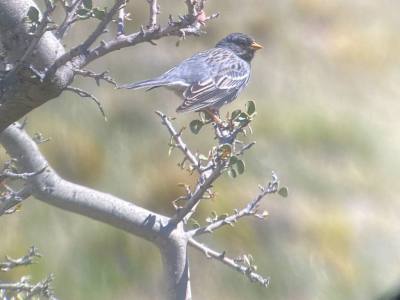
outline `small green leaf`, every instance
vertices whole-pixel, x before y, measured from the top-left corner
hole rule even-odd
[[[92,9],[92,0],[83,0],[83,6],[88,9]]]
[[[198,134],[201,129],[203,125],[203,122],[199,120],[196,119],[196,120],[191,121],[189,127],[190,125],[190,128],[192,132],[192,133],[197,134]]]
[[[81,8],[77,10],[76,13],[79,17],[88,17],[88,15],[90,12],[90,10],[85,8]]]
[[[94,17],[100,20],[103,20],[106,14],[106,10],[104,9],[94,8],[93,7],[92,12],[93,17]]]
[[[198,221],[192,218],[189,220],[193,228],[196,229],[200,227],[201,227]]]
[[[252,115],[255,113],[256,109],[255,102],[250,100],[246,105],[247,110],[247,114],[251,116]]]
[[[230,157],[229,164],[227,165],[232,166],[235,164],[236,164],[239,159],[235,156],[231,156],[233,157]]]
[[[34,8],[36,7],[31,6],[28,11],[27,16],[31,22],[36,23],[40,22],[39,21],[39,13],[38,9]]]
[[[235,110],[234,110],[231,115],[231,120],[235,119],[241,112],[241,110],[239,109]]]
[[[229,215],[230,214],[225,213],[219,216],[218,217],[217,219],[218,221],[226,219]]]
[[[230,177],[235,178],[237,177],[237,173],[233,168],[229,168],[231,169],[228,169],[228,174]]]
[[[235,121],[239,122],[241,126],[243,126],[247,125],[250,121],[250,117],[246,112],[242,112],[236,117]]]
[[[244,160],[238,160],[236,164],[236,167],[238,174],[243,174],[245,170],[245,165],[243,161]]]
[[[286,187],[281,187],[278,192],[278,194],[285,198],[288,197],[288,188]]]

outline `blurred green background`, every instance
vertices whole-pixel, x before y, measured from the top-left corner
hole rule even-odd
[[[236,31],[249,33],[265,46],[254,58],[252,78],[248,87],[225,111],[243,107],[247,100],[256,100],[258,114],[253,124],[254,134],[247,139],[258,143],[245,157],[248,172],[234,180],[225,175],[215,187],[219,197],[202,204],[197,220],[203,223],[210,211],[229,212],[246,204],[257,192],[257,184],[267,182],[273,169],[290,191],[290,198],[270,197],[262,205],[270,214],[265,223],[249,217],[233,228],[226,228],[202,239],[217,250],[226,250],[231,257],[250,252],[255,257],[259,272],[271,276],[271,287],[265,289],[249,282],[239,274],[190,250],[192,284],[194,299],[375,299],[400,285],[400,212],[398,179],[400,175],[400,78],[399,63],[400,37],[398,33],[400,2],[393,0],[337,0],[223,1],[209,0],[206,12],[221,12],[220,18],[207,24],[207,34],[199,38],[189,38],[176,48],[176,37],[161,39],[156,46],[143,44],[111,54],[89,67],[97,71],[108,70],[120,84],[157,75],[193,53],[211,47],[226,34]],[[168,135],[153,111],[160,110],[172,116],[180,101],[172,92],[160,89],[151,92],[115,90],[105,83],[98,89],[93,81],[77,77],[74,84],[92,92],[101,99],[110,120],[105,123],[94,104],[66,92],[28,115],[29,133],[41,132],[52,140],[40,147],[55,169],[65,178],[115,195],[164,214],[173,213],[171,202],[183,192],[176,184],[195,180],[175,166],[181,157],[177,152],[168,158]],[[30,245],[36,245],[44,256],[37,265],[8,274],[0,274],[1,278],[11,280],[30,272],[36,281],[52,271],[56,275],[55,290],[59,299],[162,299],[161,282],[161,263],[157,249],[149,243],[97,222],[56,209],[31,198],[24,204],[21,213],[0,217],[0,255],[21,256]],[[128,6],[133,18],[127,27],[128,32],[135,32],[148,19],[148,6],[145,0],[130,2]],[[208,131],[195,136],[186,131],[185,138],[193,148],[205,152],[214,141]],[[97,23],[90,21],[77,25],[65,41],[68,46],[76,45]],[[160,1],[162,13],[159,20],[166,22],[169,13],[176,15],[185,11],[183,0]],[[183,114],[176,119],[177,126],[187,125],[197,115]],[[110,1],[98,1],[99,5],[110,5]]]

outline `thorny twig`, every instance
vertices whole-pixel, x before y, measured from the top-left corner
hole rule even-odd
[[[47,75],[50,76],[55,73],[58,68],[59,67],[65,64],[73,58],[79,55],[83,55],[87,53],[89,48],[97,40],[100,35],[104,33],[106,26],[112,21],[113,17],[125,2],[125,0],[116,0],[114,4],[101,21],[95,29],[84,42],[73,48],[68,52],[63,55],[56,60],[49,70]]]
[[[81,5],[83,1],[84,0],[75,0],[68,6],[64,5],[64,10],[65,8],[66,13],[65,17],[62,23],[59,27],[57,31],[55,33],[56,37],[61,40],[70,28],[72,24],[79,20],[79,19],[76,14],[77,11]],[[60,2],[63,3],[63,1]]]
[[[118,35],[114,38],[108,41],[102,41],[99,46],[92,49],[88,49],[104,31],[107,24],[110,23],[116,12],[122,7],[125,0],[117,0],[117,1],[87,40],[81,44],[75,47],[57,59],[57,61],[52,65],[46,75],[51,76],[60,67],[76,58],[76,65],[82,67],[99,58],[111,52],[127,47],[135,46],[140,43],[147,42],[155,43],[152,41],[169,36],[174,36],[183,37],[187,35],[198,35],[202,33],[197,25],[200,24],[196,17],[190,17],[190,13],[185,17],[181,17],[178,21],[174,21],[171,16],[167,25],[163,26],[154,26],[146,29],[142,26],[140,31],[127,35],[123,34]],[[215,19],[219,14],[215,14],[201,19],[203,23],[207,20]],[[204,4],[202,0],[196,2],[198,7],[203,7]],[[188,7],[192,5],[187,3]]]
[[[41,295],[51,300],[55,300],[57,299],[54,295],[53,289],[51,285],[54,279],[54,277],[51,273],[48,277],[35,284],[31,282],[30,278],[26,276],[22,277],[19,282],[13,283],[6,283],[0,282],[0,291],[11,292],[15,294],[19,294],[18,299],[31,299],[35,296]],[[21,297],[20,293],[24,293],[23,298]],[[14,298],[9,298],[14,300]],[[6,298],[4,299],[10,299]]]
[[[200,172],[198,173],[202,173],[203,170],[199,160],[196,157],[191,151],[187,145],[184,142],[182,138],[182,132],[180,131],[181,132],[176,131],[169,119],[166,115],[159,111],[156,111],[156,114],[161,118],[163,126],[164,125],[165,125],[174,141],[176,142],[175,147],[176,147],[181,150],[184,155],[191,163],[194,168]]]
[[[147,27],[150,28],[155,28],[157,25],[157,15],[160,14],[160,7],[157,0],[147,0],[147,1],[149,4],[150,9],[149,10],[149,22]]]
[[[117,36],[124,35],[125,33],[125,25],[126,13],[125,15],[126,0],[125,2],[120,8],[118,12],[117,29]]]
[[[227,257],[225,252],[220,253],[211,249],[203,244],[200,243],[192,238],[189,238],[189,245],[205,254],[207,258],[215,259],[219,261],[246,276],[251,282],[256,282],[260,284],[265,287],[269,287],[270,277],[265,277],[255,272],[254,267],[245,265],[239,263],[233,259]]]
[[[29,249],[27,254],[21,258],[13,259],[7,256],[5,258],[5,262],[0,262],[0,270],[4,272],[7,272],[14,268],[15,268],[19,266],[24,266],[32,264],[35,262],[35,259],[41,257],[41,254],[39,253],[37,248],[33,246],[32,245]]]
[[[15,191],[8,187],[7,185],[3,184],[4,191],[0,193],[0,216],[4,214],[11,214],[17,211],[21,202],[31,196],[31,188],[28,186],[26,186],[19,191]]]
[[[100,81],[102,80],[107,82],[113,85],[113,86],[117,86],[116,82],[113,80],[111,76],[109,76],[109,72],[107,71],[105,71],[101,73],[96,73],[92,71],[83,69],[75,69],[74,72],[79,75],[84,77],[88,77],[93,78],[98,86],[100,86]]]
[[[93,95],[81,89],[76,87],[69,86],[65,88],[66,91],[70,91],[75,93],[81,97],[85,98],[89,98],[93,100],[96,104],[101,113],[105,120],[107,120],[107,118],[103,108],[99,100]]]
[[[257,209],[261,201],[266,195],[276,193],[279,187],[279,181],[275,173],[272,174],[272,179],[265,188],[260,186],[261,192],[250,202],[244,208],[240,210],[236,210],[233,214],[225,217],[221,219],[216,220],[206,226],[189,231],[188,235],[192,237],[200,235],[206,233],[211,233],[216,230],[226,225],[232,225],[237,222],[241,218],[247,216],[255,216],[259,218],[262,218],[266,216],[266,212],[260,214],[256,214],[258,213]]]

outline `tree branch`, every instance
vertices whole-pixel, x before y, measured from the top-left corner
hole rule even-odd
[[[163,126],[164,125],[165,125],[176,144],[174,146],[181,150],[184,155],[191,163],[194,168],[201,174],[203,170],[199,160],[195,156],[184,142],[181,136],[182,132],[183,131],[177,132],[175,129],[169,119],[166,115],[159,111],[156,111],[156,114],[161,118]]]
[[[155,213],[111,195],[69,182],[58,176],[49,165],[45,171],[34,176],[27,178],[26,184],[32,188],[32,195],[36,198],[51,205],[97,220],[128,232],[156,244],[161,249],[164,263],[168,268],[166,271],[168,275],[167,287],[169,300],[184,300],[189,299],[186,295],[190,295],[190,288],[186,251],[187,238],[182,226],[170,226],[168,217]],[[11,156],[17,160],[17,164],[26,172],[34,172],[41,169],[47,162],[40,152],[36,143],[17,125],[10,125],[0,136],[0,142]]]
[[[29,248],[28,253],[24,256],[20,258],[16,259],[13,259],[7,256],[5,258],[5,262],[0,262],[0,271],[7,272],[16,267],[29,265],[34,263],[35,259],[36,259],[42,256],[41,255],[36,247],[33,246]]]
[[[104,110],[102,106],[100,101],[93,95],[79,88],[70,86],[65,87],[65,91],[70,91],[74,93],[83,98],[89,98],[93,100],[96,104],[102,115],[105,120],[107,121],[107,118]]]
[[[55,60],[64,53],[64,49],[62,45],[54,35],[50,31],[46,31],[39,40],[35,48],[34,55],[29,55],[29,67],[21,69],[16,75],[14,80],[0,94],[0,133],[8,126],[22,117],[28,112],[50,99],[57,97],[65,86],[69,85],[73,78],[73,73],[70,66],[66,65],[60,68],[54,75],[44,80],[41,74],[54,63]],[[38,9],[33,0],[18,0],[8,1],[4,0],[0,2],[0,38],[6,52],[7,61],[10,65],[15,66],[20,58],[24,55],[31,42],[35,37],[30,34],[30,28],[25,20],[31,7]]]
[[[108,194],[99,192],[70,182],[60,178],[52,168],[48,166],[45,171],[37,175],[27,179],[26,184],[31,186],[33,196],[51,205],[89,217],[103,222],[150,240],[154,240],[154,238],[168,222],[168,218],[164,216],[157,214]],[[11,156],[17,159],[17,162],[22,169],[27,172],[35,172],[42,169],[42,167],[49,164],[39,151],[38,147],[26,133],[15,125],[12,125],[0,134],[0,142]]]
[[[269,287],[270,277],[264,277],[254,271],[254,266],[248,265],[249,266],[240,264],[233,259],[227,257],[225,252],[220,253],[211,249],[203,244],[202,244],[191,238],[188,243],[191,246],[195,249],[201,251],[207,258],[211,258],[219,261],[237,271],[245,276],[252,282],[256,282],[260,284],[265,287]]]
[[[226,225],[232,225],[237,222],[241,218],[247,216],[255,216],[259,218],[264,218],[267,213],[257,214],[258,213],[257,209],[261,201],[266,195],[271,194],[278,192],[279,182],[277,177],[273,172],[272,179],[268,184],[266,188],[260,186],[261,192],[250,202],[243,209],[234,211],[234,214],[227,216],[221,219],[217,219],[206,226],[189,231],[188,234],[189,236],[193,237],[201,235],[205,233],[211,233],[216,230]]]
[[[148,28],[153,28],[157,26],[157,16],[160,12],[160,8],[158,4],[157,0],[147,0],[147,1],[149,4],[150,9],[149,10],[149,19]]]
[[[56,37],[61,40],[67,32],[71,27],[73,23],[75,23],[78,19],[76,16],[76,12],[81,5],[83,1],[84,0],[75,0],[71,5],[71,6],[66,7],[64,6],[66,13],[65,17],[62,23],[59,27],[55,34]]]

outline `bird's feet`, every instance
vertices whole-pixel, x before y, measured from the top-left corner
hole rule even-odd
[[[219,111],[216,109],[207,108],[205,109],[204,110],[205,114],[210,118],[210,120],[218,125],[221,125],[223,122],[220,117]]]

